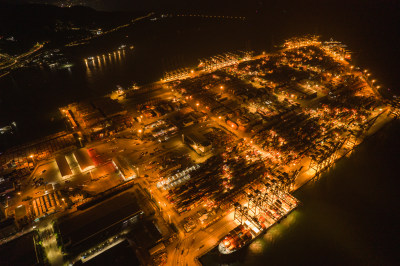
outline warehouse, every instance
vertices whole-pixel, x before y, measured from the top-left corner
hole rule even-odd
[[[65,178],[71,177],[72,176],[72,172],[70,167],[64,155],[57,155],[55,158],[56,162],[62,177]]]
[[[194,133],[190,133],[190,134],[183,135],[184,142],[190,146],[192,148],[199,154],[204,154],[211,150],[212,146],[210,142],[202,135],[199,135]]]
[[[136,197],[131,193],[125,193],[123,194],[101,203],[84,211],[80,211],[74,215],[60,221],[58,225],[63,243],[68,252],[79,253],[107,239],[111,236],[118,234],[127,224],[137,222],[140,217],[142,216],[143,212],[138,205]]]
[[[83,148],[76,150],[73,154],[75,158],[79,165],[81,171],[87,171],[93,169],[95,166],[93,162],[90,157],[86,148]]]
[[[119,156],[114,157],[112,161],[116,169],[119,170],[120,173],[125,182],[131,179],[136,178],[136,173],[132,167],[132,166],[125,157],[119,155]]]

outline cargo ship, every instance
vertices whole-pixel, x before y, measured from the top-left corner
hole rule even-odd
[[[239,225],[231,231],[224,238],[220,243],[218,247],[218,250],[223,254],[230,254],[236,251],[249,244],[250,244],[254,237],[252,234],[250,229],[245,227],[244,225]]]
[[[285,217],[298,206],[299,202],[291,195],[283,192],[280,196],[274,195],[272,203],[262,206],[262,211],[252,217],[246,216],[244,223],[238,226],[228,233],[221,241],[218,246],[219,253],[227,255],[231,254],[249,244],[257,237]],[[239,208],[239,212],[244,209]],[[236,205],[240,207],[240,204]]]

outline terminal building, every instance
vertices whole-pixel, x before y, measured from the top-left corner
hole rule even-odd
[[[182,135],[184,143],[185,143],[197,152],[197,153],[201,155],[205,154],[211,150],[212,148],[211,142],[204,137],[204,136],[193,133],[189,133],[189,134]]]
[[[122,265],[139,266],[141,265],[134,248],[130,245],[129,241],[125,239],[125,240],[106,250],[100,254],[92,258],[82,260],[84,266],[113,265]]]
[[[63,245],[66,250],[70,255],[74,256],[93,248],[100,243],[118,234],[130,224],[134,224],[140,219],[143,214],[143,212],[137,203],[137,200],[134,194],[127,192],[98,204],[88,209],[81,211],[79,211],[72,216],[63,219],[58,222],[58,226]]]
[[[114,167],[117,169],[124,180],[125,181],[132,180],[130,179],[136,178],[137,174],[130,163],[125,157],[119,155],[115,157],[112,160]]]
[[[40,261],[40,257],[41,257],[34,239],[34,232],[30,232],[1,245],[0,246],[0,265],[31,265],[29,266],[38,265],[43,265],[43,261]]]
[[[86,148],[82,148],[73,152],[73,154],[75,158],[79,165],[80,169],[82,172],[90,170],[96,167],[90,157]]]
[[[63,179],[64,178],[68,178],[72,176],[73,175],[70,166],[67,161],[64,155],[57,155],[55,158],[57,165],[59,169],[60,173]]]

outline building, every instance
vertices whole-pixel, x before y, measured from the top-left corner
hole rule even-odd
[[[189,134],[182,135],[184,143],[185,143],[192,148],[199,154],[202,155],[206,153],[211,150],[212,146],[211,142],[203,136],[198,134],[193,133],[189,133]]]
[[[73,154],[75,158],[79,165],[80,169],[82,172],[90,170],[96,167],[90,157],[86,148],[82,148],[73,152]]]
[[[36,265],[40,265],[39,257],[37,253],[34,238],[34,233],[33,232],[26,234],[0,246],[0,265],[7,265],[11,266],[18,265],[25,265],[29,266]]]
[[[113,164],[115,167],[120,173],[120,174],[124,180],[125,181],[132,180],[130,179],[136,178],[137,174],[128,160],[124,157],[120,155],[118,155],[112,159]]]
[[[16,227],[15,219],[13,218],[9,218],[0,222],[0,239],[6,238],[10,236],[15,234],[18,230],[17,225]]]
[[[0,178],[0,195],[2,196],[15,191],[15,185],[13,181],[8,179],[7,180]]]
[[[64,203],[60,193],[59,191],[55,192],[52,190],[46,190],[44,195],[35,198],[30,201],[30,203],[32,207],[32,214],[35,218],[39,218],[46,215],[54,212],[59,208],[61,208]]]
[[[134,249],[132,248],[127,240],[125,240],[108,249],[96,256],[84,262],[83,265],[87,266],[94,265],[92,266],[103,265],[126,265],[137,266],[141,265],[137,257]]]
[[[70,167],[64,155],[57,155],[55,158],[56,162],[62,177],[65,178],[71,177],[72,176],[72,172]]]
[[[152,256],[159,253],[164,250],[165,250],[165,245],[162,243],[160,243],[158,244],[153,247],[148,250],[150,251],[148,251],[150,256]]]
[[[123,109],[121,105],[116,100],[112,100],[109,98],[100,98],[91,103],[93,104],[92,105],[99,110],[102,115],[107,118],[113,117],[119,115],[124,115],[128,112],[127,111]]]
[[[136,243],[136,245],[142,247],[148,251],[153,247],[161,243],[162,243],[163,237],[156,224],[156,221],[150,221],[146,220],[148,221],[143,221],[135,225],[131,232],[127,235],[128,239],[129,239]]]
[[[58,226],[63,244],[68,253],[76,255],[89,249],[101,242],[119,233],[129,224],[136,223],[142,215],[143,212],[136,202],[136,198],[133,193],[127,192],[105,201],[83,211],[79,211],[75,214],[71,216],[59,221]]]

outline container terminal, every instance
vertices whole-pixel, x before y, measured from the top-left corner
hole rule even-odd
[[[317,181],[321,173],[333,166],[336,161],[347,156],[368,136],[399,115],[399,101],[381,96],[381,86],[367,69],[362,69],[352,64],[351,53],[344,44],[333,40],[323,41],[316,35],[290,38],[275,52],[232,51],[199,60],[199,65],[178,69],[164,74],[159,81],[147,85],[126,87],[118,86],[111,94],[79,102],[74,102],[59,108],[67,127],[65,131],[7,150],[1,154],[0,194],[6,199],[1,210],[1,243],[11,243],[21,235],[33,237],[40,264],[90,263],[106,257],[120,247],[142,265],[199,265],[199,257],[215,247],[224,255],[234,254],[288,215],[301,203],[292,196],[293,191],[310,181]],[[110,56],[105,54],[83,59],[84,65],[89,70]],[[90,236],[83,239],[78,227],[71,229],[70,221],[82,220],[90,230]],[[5,125],[0,128],[5,135],[11,132],[13,126]],[[127,47],[122,47],[114,54],[123,56]]]

